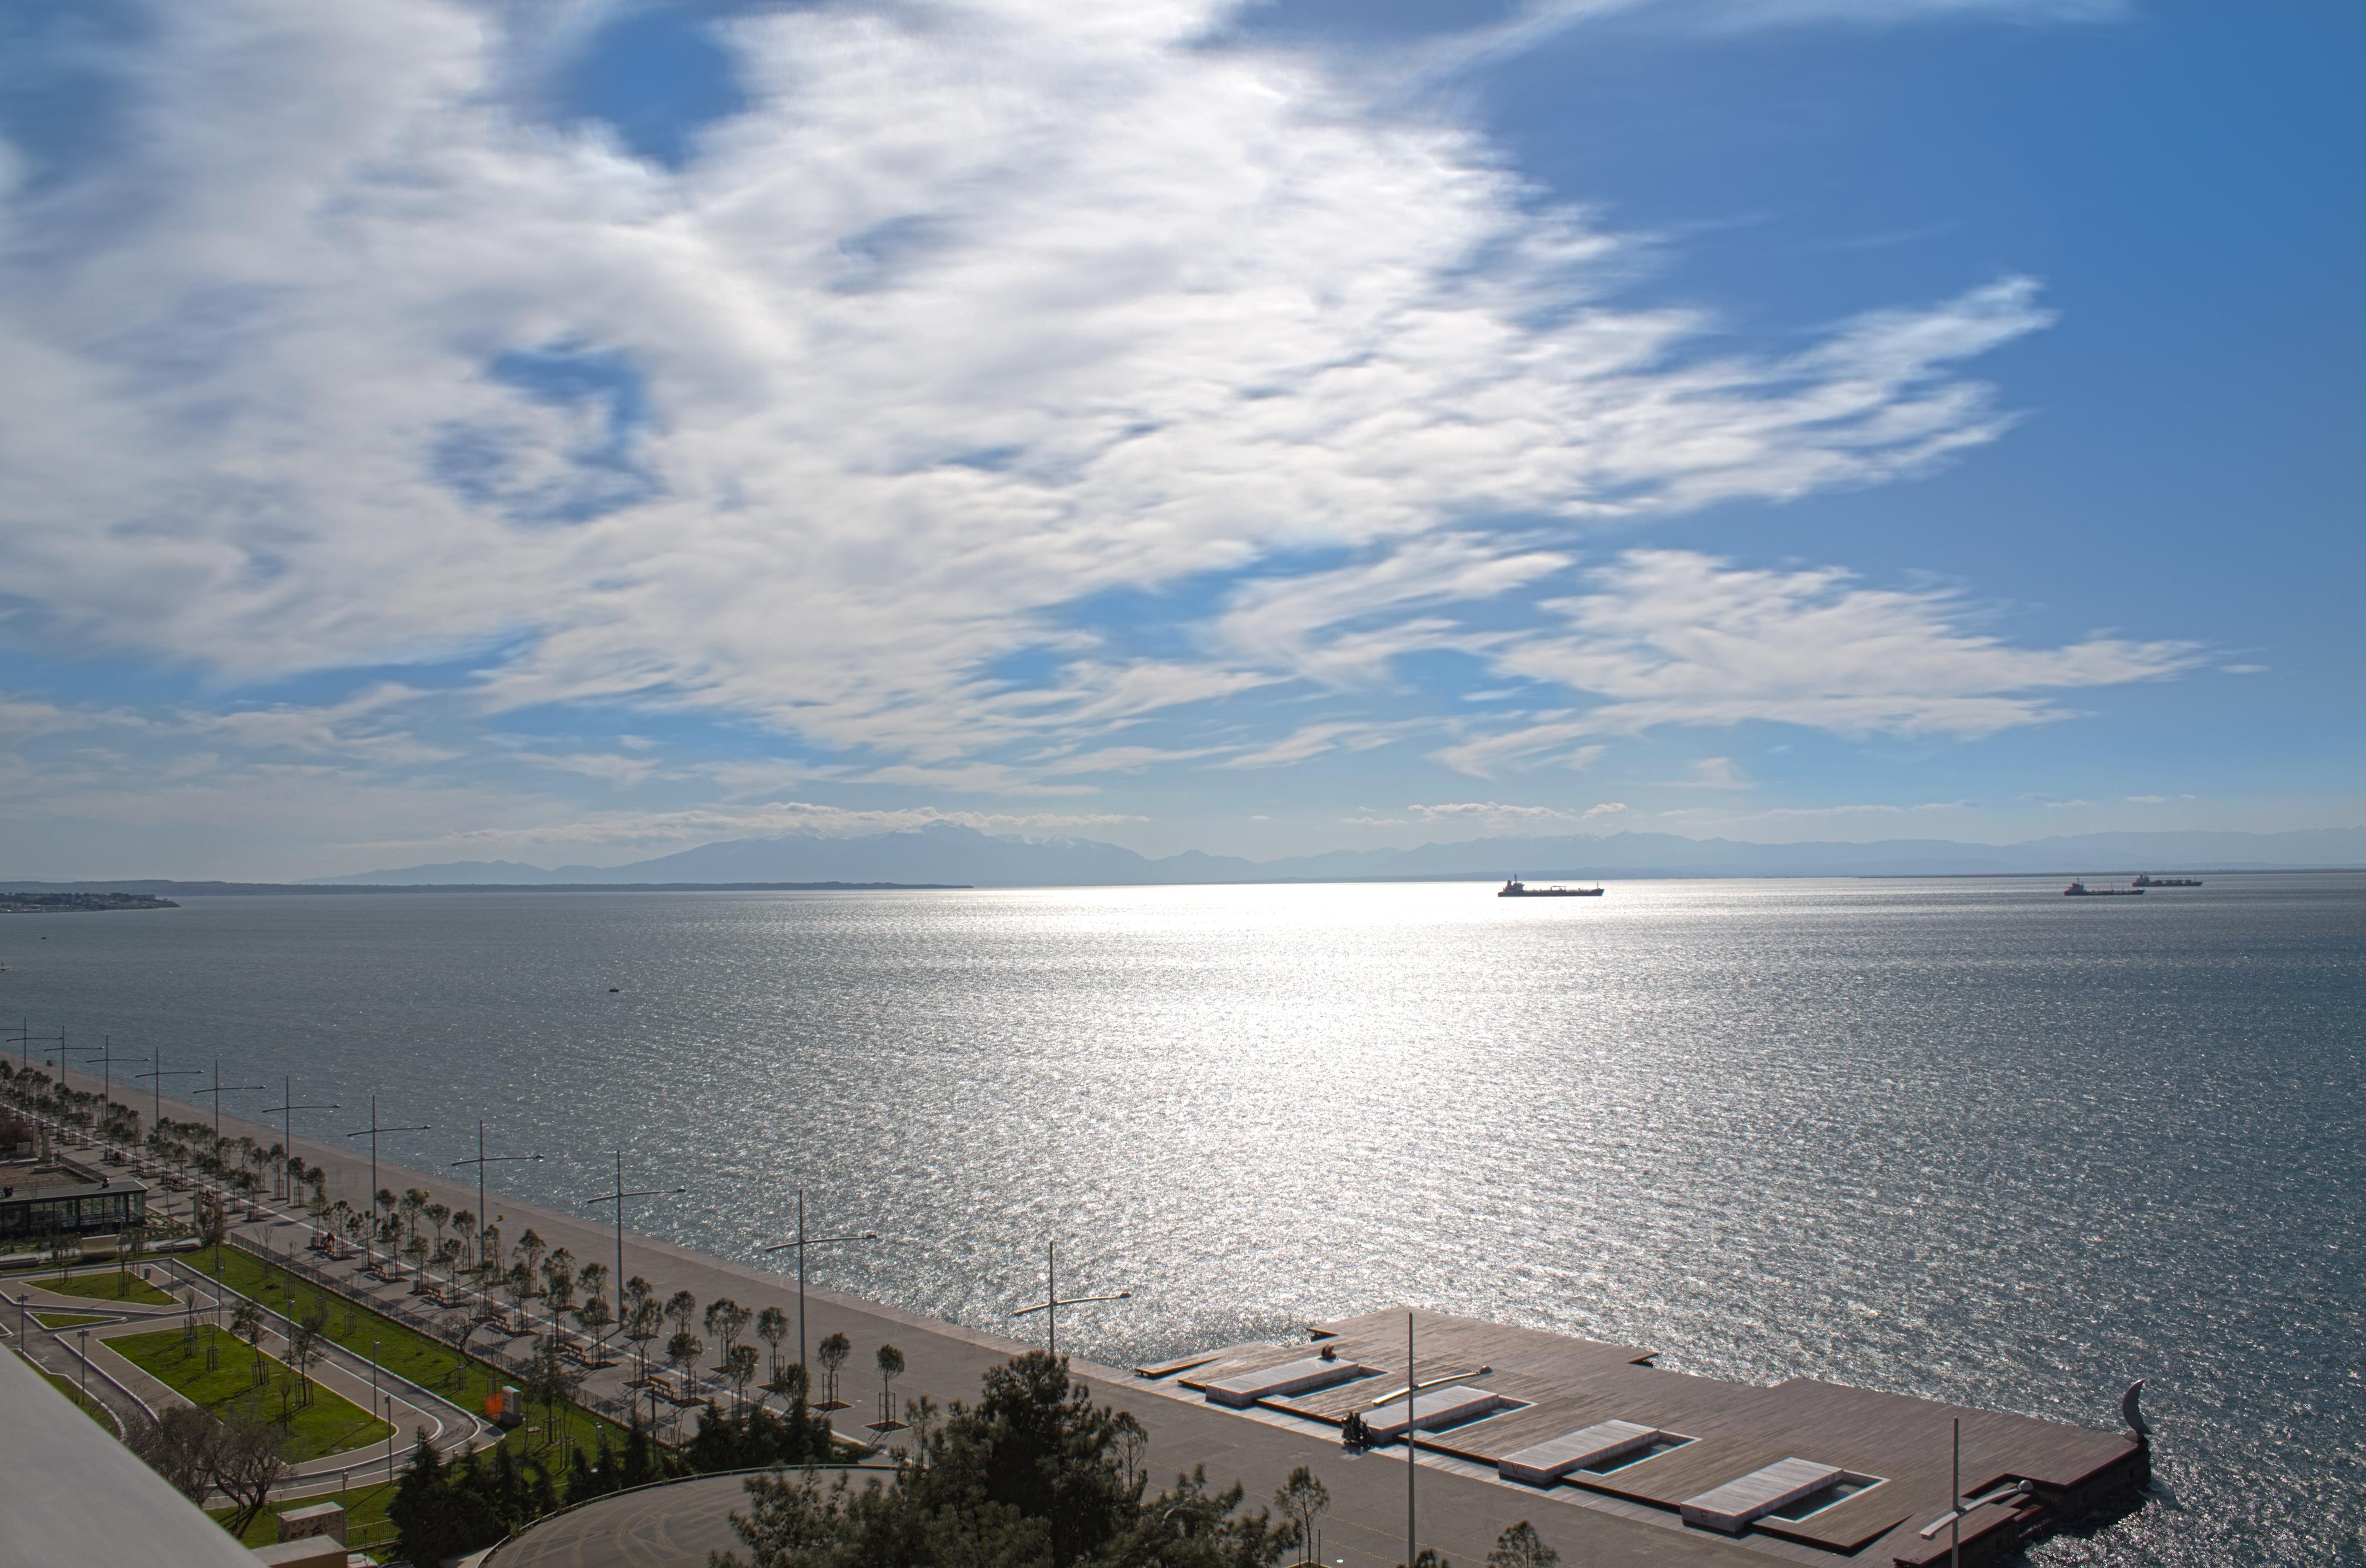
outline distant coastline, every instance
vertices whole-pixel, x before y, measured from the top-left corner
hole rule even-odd
[[[737,891],[914,890],[969,890],[966,884],[941,883],[817,881],[808,882],[545,883],[349,884],[262,883],[128,879],[48,882],[26,879],[10,885],[19,888],[46,890],[29,897],[59,900],[123,898],[123,902],[65,905],[75,908],[179,908],[160,895],[169,893],[191,896],[334,895],[424,893],[536,893]],[[0,894],[0,908],[13,895]]]
[[[181,907],[171,901],[142,892],[109,890],[0,891],[0,913],[56,913],[168,909]]]

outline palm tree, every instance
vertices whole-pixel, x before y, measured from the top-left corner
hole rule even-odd
[[[817,1357],[825,1371],[825,1398],[819,1407],[826,1410],[844,1409],[845,1404],[838,1398],[838,1379],[839,1371],[851,1354],[851,1342],[843,1332],[834,1332],[823,1339],[817,1348]]]
[[[902,1352],[891,1344],[883,1344],[876,1353],[875,1361],[883,1379],[882,1418],[878,1426],[884,1428],[901,1426],[893,1417],[892,1380],[904,1372],[906,1363]]]

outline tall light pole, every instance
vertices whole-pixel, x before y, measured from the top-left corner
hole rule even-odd
[[[97,1060],[103,1067],[103,1087],[102,1110],[99,1119],[99,1128],[101,1139],[105,1138],[108,1110],[112,1107],[111,1092],[111,1064],[116,1060],[137,1061],[138,1058],[114,1058],[111,1052],[111,1036],[103,1036],[102,1052],[84,1058],[85,1063]]]
[[[426,1125],[389,1126],[380,1124],[377,1116],[377,1097],[374,1093],[371,1099],[371,1126],[346,1134],[347,1138],[368,1136],[371,1141],[371,1174],[366,1203],[368,1212],[375,1213],[377,1191],[377,1142],[379,1135],[385,1133],[431,1130]],[[374,1223],[366,1229],[366,1268],[374,1266],[374,1235],[376,1226]]]
[[[478,1124],[477,1138],[479,1153],[472,1159],[464,1159],[450,1162],[452,1166],[473,1165],[477,1167],[479,1199],[476,1215],[479,1232],[476,1249],[481,1259],[482,1230],[490,1223],[487,1216],[486,1181],[485,1167],[489,1163],[524,1160],[539,1161],[544,1158],[540,1153],[491,1157],[485,1153],[484,1124],[480,1120]]]
[[[1407,1315],[1408,1367],[1405,1395],[1407,1418],[1405,1433],[1408,1463],[1407,1477],[1407,1536],[1406,1568],[1417,1568],[1416,1531],[1417,1429],[1414,1424],[1414,1401],[1417,1383],[1415,1362],[1415,1314],[1409,1308]]]
[[[30,1033],[28,1017],[21,1020],[18,1035],[20,1048],[20,1070],[29,1070],[29,1045],[38,1041],[44,1044],[54,1043],[63,1047],[65,1036],[62,1026],[59,1035],[52,1036],[37,1036]]]
[[[1046,1299],[1042,1303],[1020,1309],[1010,1314],[1014,1318],[1042,1311],[1047,1314],[1049,1354],[1057,1358],[1056,1332],[1057,1310],[1062,1306],[1131,1299],[1132,1293],[1128,1291],[1107,1294],[1096,1294],[1063,1298],[1058,1295],[1056,1285],[1056,1241],[1047,1242]]]
[[[799,1365],[802,1370],[806,1366],[806,1253],[810,1246],[878,1239],[878,1234],[874,1232],[813,1238],[806,1234],[805,1215],[804,1190],[800,1188],[797,1194],[797,1235],[794,1240],[763,1248],[762,1251],[767,1254],[794,1248],[797,1254]]]
[[[615,1205],[615,1287],[621,1303],[625,1276],[623,1258],[623,1204],[630,1199],[661,1195],[679,1195],[689,1190],[681,1186],[670,1190],[655,1189],[628,1192],[622,1187],[622,1152],[619,1148],[615,1154],[615,1185],[613,1193],[588,1198],[585,1202],[592,1204],[613,1202]]]
[[[284,1118],[282,1170],[275,1174],[275,1191],[278,1189],[279,1179],[285,1175],[286,1161],[294,1157],[292,1132],[292,1114],[297,1111],[335,1110],[341,1108],[337,1103],[296,1104],[292,1098],[292,1076],[283,1078],[283,1103],[280,1106],[265,1108],[263,1114],[282,1114]],[[292,1187],[287,1197],[292,1201]]]
[[[191,1069],[167,1071],[161,1067],[161,1051],[152,1050],[151,1059],[152,1070],[136,1077],[157,1081],[152,1087],[152,1134],[161,1120],[161,1081],[166,1077],[203,1076],[201,1070]]]
[[[214,1152],[218,1153],[221,1141],[220,1096],[226,1092],[262,1092],[266,1087],[262,1085],[242,1086],[225,1086],[220,1083],[220,1061],[218,1057],[213,1060],[212,1074],[215,1082],[211,1087],[194,1092],[212,1097],[214,1126]]]

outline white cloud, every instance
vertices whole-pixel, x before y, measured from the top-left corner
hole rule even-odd
[[[1796,724],[1846,734],[1977,736],[2067,716],[2052,693],[2170,677],[2200,662],[2196,644],[2100,636],[2059,648],[2019,648],[1975,627],[1976,611],[1953,592],[1866,588],[1839,568],[1756,571],[1690,551],[1635,550],[1591,575],[1590,593],[1547,603],[1569,629],[1509,644],[1493,656],[1503,669],[1604,699],[1597,708],[1466,743],[1448,756],[1467,770],[1522,757],[1585,734],[1630,733],[1665,724],[1727,725],[1753,721]]]
[[[1693,766],[1691,777],[1683,782],[1689,787],[1727,790],[1749,790],[1756,787],[1729,757],[1715,756],[1697,760]]]
[[[1301,725],[1287,735],[1267,745],[1227,758],[1222,767],[1244,769],[1286,766],[1333,751],[1367,751],[1386,745],[1402,734],[1405,726],[1352,722],[1335,722]]]
[[[1156,3],[1094,12],[984,0],[928,9],[775,11],[729,25],[752,103],[678,174],[632,159],[593,129],[540,124],[529,83],[596,9],[482,9],[446,0],[324,6],[294,0],[157,3],[120,73],[124,121],[96,162],[0,193],[0,579],[51,645],[194,665],[233,681],[318,669],[472,658],[487,706],[620,701],[735,714],[879,765],[873,781],[982,790],[1046,788],[981,760],[1293,678],[1355,685],[1412,646],[1482,646],[1436,607],[1531,585],[1553,553],[1479,536],[1472,516],[1649,517],[1739,496],[1786,497],[1912,472],[2003,427],[1961,362],[2045,323],[2028,283],[2008,280],[1921,311],[1867,316],[1786,360],[1710,355],[1701,315],[1617,303],[1630,247],[1534,197],[1481,135],[1435,111],[1383,105],[1308,56],[1199,45],[1225,7]],[[1115,653],[1059,613],[1081,599],[1290,557],[1311,545],[1358,552],[1368,563],[1305,588],[1245,588],[1209,660]],[[560,406],[492,373],[500,354],[566,351],[640,376],[650,418],[617,431],[607,403]],[[399,732],[363,726],[338,745],[398,748]],[[1020,654],[1047,659],[1042,677],[999,674]]]

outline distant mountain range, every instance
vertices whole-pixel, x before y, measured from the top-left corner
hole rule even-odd
[[[2116,833],[2049,837],[2000,846],[1935,840],[1768,844],[1645,833],[1489,838],[1403,849],[1347,850],[1262,862],[1191,851],[1155,859],[1110,844],[1074,838],[1024,839],[940,823],[914,830],[841,839],[803,835],[720,842],[624,866],[543,868],[510,861],[468,861],[417,866],[314,879],[308,886],[796,883],[918,883],[1015,886],[1169,884],[1500,877],[1515,872],[1531,878],[2045,874],[2366,867],[2366,827],[2259,834],[2223,832]]]

